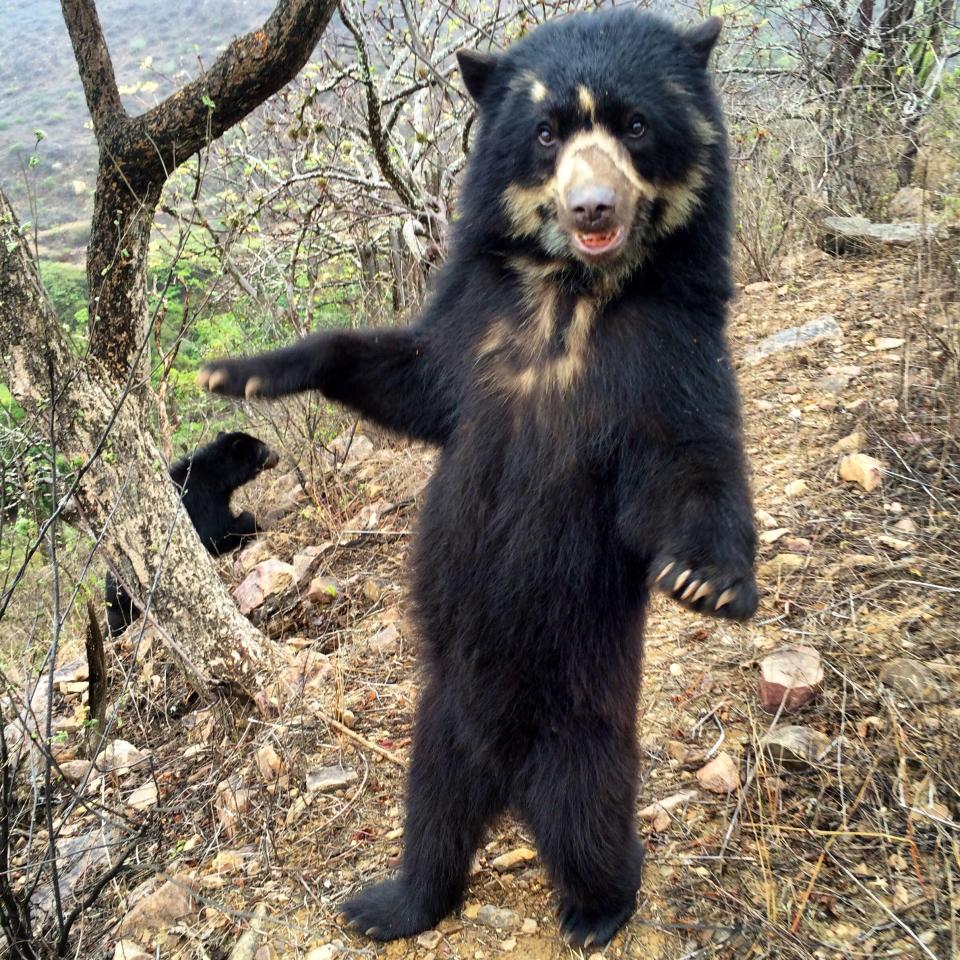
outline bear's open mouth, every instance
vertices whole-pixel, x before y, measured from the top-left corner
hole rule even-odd
[[[623,244],[625,232],[622,226],[617,226],[614,230],[602,232],[588,232],[574,231],[572,237],[574,246],[578,252],[589,257],[596,257],[608,255],[618,250]]]

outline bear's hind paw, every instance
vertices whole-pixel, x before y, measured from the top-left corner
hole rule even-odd
[[[635,908],[635,899],[631,902],[609,912],[602,913],[571,905],[562,908],[560,914],[560,925],[563,938],[568,945],[588,948],[592,946],[601,947],[608,943],[632,914]]]
[[[418,900],[416,894],[399,879],[391,879],[367,889],[342,905],[339,909],[349,924],[362,934],[375,940],[386,941],[412,936],[433,928],[447,911],[432,910]]]

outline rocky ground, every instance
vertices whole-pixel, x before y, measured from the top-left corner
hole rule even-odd
[[[77,893],[142,830],[124,865],[87,914],[90,936],[115,919],[109,940],[86,945],[90,956],[249,958],[543,958],[944,958],[960,956],[960,528],[960,497],[954,417],[957,314],[925,263],[910,254],[845,261],[815,253],[791,258],[782,281],[747,285],[733,307],[732,338],[740,369],[759,528],[761,608],[754,622],[742,627],[697,617],[662,599],[650,609],[639,733],[645,758],[637,812],[649,856],[636,917],[606,950],[576,952],[559,941],[551,892],[526,826],[505,818],[480,851],[464,909],[415,940],[375,946],[340,926],[336,906],[344,896],[390,872],[402,848],[402,786],[417,690],[414,637],[405,618],[405,554],[431,452],[358,435],[340,445],[347,465],[305,493],[295,486],[268,494],[287,511],[263,540],[223,566],[240,604],[276,641],[277,673],[265,678],[256,709],[227,702],[199,709],[185,700],[179,678],[151,633],[124,639],[114,652],[116,718],[110,751],[92,771],[79,748],[85,673],[81,662],[57,677],[63,771],[86,798],[66,809],[64,869]]]

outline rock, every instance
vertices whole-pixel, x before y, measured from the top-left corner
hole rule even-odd
[[[239,552],[234,563],[234,569],[236,573],[244,577],[248,574],[259,564],[272,557],[272,548],[266,540],[255,540]]]
[[[639,817],[644,820],[650,820],[653,824],[653,829],[657,832],[663,832],[668,829],[673,820],[674,812],[685,807],[690,800],[695,799],[698,793],[694,790],[686,790],[650,804],[639,811]]]
[[[198,911],[200,904],[194,894],[192,884],[187,877],[178,877],[165,882],[153,893],[138,901],[126,915],[121,923],[119,930],[121,936],[155,932],[164,932],[182,918]]]
[[[778,520],[772,515],[766,511],[758,509],[755,514],[758,523],[766,530],[770,530],[775,529],[780,526]]]
[[[504,873],[535,859],[536,855],[532,849],[524,847],[520,847],[503,854],[493,859],[490,864],[497,872]]]
[[[154,954],[147,952],[138,944],[133,941],[124,939],[117,942],[114,951],[113,960],[153,960]]]
[[[274,558],[270,558],[259,563],[233,591],[233,596],[239,607],[242,614],[247,615],[262,605],[267,598],[282,592],[294,582],[294,566]]]
[[[256,763],[261,776],[268,784],[279,779],[283,771],[283,760],[271,743],[267,743],[259,748],[256,755]]]
[[[302,584],[313,571],[317,558],[330,550],[333,544],[325,543],[324,544],[308,546],[301,551],[294,555],[292,562],[295,580],[298,584]]]
[[[786,483],[784,490],[786,496],[790,498],[798,497],[807,491],[807,482],[803,479],[797,479]]]
[[[906,534],[916,534],[920,531],[914,520],[909,517],[904,517],[898,521],[893,525],[893,529]]]
[[[944,677],[919,661],[908,658],[898,658],[885,664],[880,673],[880,682],[904,698],[917,703],[939,703],[947,700],[948,692]]]
[[[814,388],[817,392],[831,394],[838,394],[843,392],[849,385],[852,379],[850,375],[843,373],[835,373],[831,374],[826,374],[815,382]]]
[[[122,776],[129,773],[135,768],[141,768],[148,764],[151,757],[150,753],[140,751],[127,741],[118,739],[108,743],[96,761],[97,768],[102,772],[111,774],[115,776]]]
[[[775,579],[783,577],[802,569],[808,565],[809,558],[793,553],[782,553],[759,565],[757,572],[758,576]]]
[[[738,766],[726,752],[722,752],[697,772],[697,779],[703,789],[716,794],[727,794],[739,788],[741,783]]]
[[[766,545],[770,545],[774,543],[790,531],[788,528],[777,528],[772,530],[764,530],[759,536],[759,540]]]
[[[911,222],[893,223],[875,223],[864,217],[827,217],[822,222],[821,246],[830,253],[838,255],[873,251],[885,247],[899,247],[908,246],[925,240],[945,238],[946,232],[940,225]]]
[[[888,202],[887,215],[892,221],[918,221],[924,218],[927,201],[927,192],[919,187],[906,186],[897,190]]]
[[[126,801],[126,805],[134,810],[141,811],[155,807],[159,801],[158,787],[155,781],[151,779],[133,791]]]
[[[214,796],[214,805],[219,820],[228,838],[233,838],[240,831],[244,815],[248,813],[252,805],[252,795],[250,790],[242,786],[237,778],[233,778],[220,782]]]
[[[229,874],[239,872],[245,869],[247,863],[253,856],[253,852],[249,850],[225,850],[218,853],[210,863],[211,871],[218,874]]]
[[[311,793],[318,792],[331,792],[344,788],[358,779],[358,773],[352,768],[345,768],[339,765],[323,767],[308,771],[306,777],[306,783],[307,791]]]
[[[838,470],[840,478],[845,481],[856,483],[867,493],[871,493],[882,484],[884,468],[882,462],[868,455],[859,453],[845,455],[840,462]]]
[[[812,541],[807,538],[797,537],[788,537],[783,541],[783,545],[790,553],[807,553],[812,552],[813,546]]]
[[[902,553],[909,552],[914,549],[915,544],[910,541],[882,534],[877,537],[877,541],[885,546]]]
[[[531,918],[525,918],[522,923],[520,930],[520,933],[524,935],[532,935],[538,933],[538,924],[536,920]]]
[[[352,434],[352,430],[346,432],[330,442],[330,450],[335,456],[337,465],[343,474],[348,476],[357,470],[361,463],[371,456],[374,451],[373,443],[362,434]],[[328,469],[332,469],[331,463]]]
[[[865,434],[861,431],[857,430],[835,442],[831,448],[833,453],[857,453],[866,445],[867,439]]]
[[[440,943],[442,939],[442,934],[437,930],[431,930],[423,933],[417,938],[417,944],[429,950],[435,949]]]
[[[384,590],[383,583],[377,579],[369,578],[363,584],[362,589],[362,593],[365,599],[372,603],[376,603],[382,597]]]
[[[765,338],[747,350],[744,356],[744,363],[755,363],[764,358],[777,353],[795,349],[828,339],[835,339],[841,337],[841,330],[833,315],[825,314],[799,326],[780,331]]]
[[[782,708],[784,712],[791,712],[809,703],[822,692],[824,673],[819,653],[810,646],[785,646],[764,658],[761,663],[760,698],[763,709],[770,713],[775,713]]]
[[[761,293],[773,289],[776,285],[770,281],[757,281],[747,284],[744,288],[744,293],[750,294]]]
[[[376,652],[382,655],[389,655],[395,653],[399,649],[401,637],[399,631],[395,625],[391,624],[376,632],[368,641],[368,646]]]
[[[877,337],[873,342],[872,347],[874,350],[883,351],[894,349],[901,347],[905,342],[904,338],[890,337]]]
[[[315,578],[311,581],[306,593],[307,599],[316,605],[327,605],[333,603],[341,591],[340,583],[336,578],[328,576],[321,576]]]
[[[93,770],[94,765],[91,761],[83,760],[70,760],[59,764],[60,773],[65,781],[74,784],[78,784]]]
[[[485,926],[501,931],[515,929],[519,923],[519,917],[514,911],[488,904],[479,908],[476,915],[476,921]]]
[[[775,761],[783,764],[798,763],[812,764],[819,761],[831,746],[831,740],[823,734],[807,727],[796,725],[778,726],[763,738],[761,745],[765,747]]]
[[[306,960],[333,960],[344,952],[345,947],[342,941],[337,940],[330,943],[313,949],[308,952],[306,956]]]

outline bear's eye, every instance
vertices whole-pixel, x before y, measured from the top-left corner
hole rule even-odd
[[[627,136],[633,139],[638,139],[642,137],[646,131],[646,125],[644,117],[639,114],[635,114],[631,119],[627,127]]]
[[[556,136],[551,126],[547,123],[541,123],[537,129],[537,137],[540,144],[548,147],[554,145],[556,141]]]

